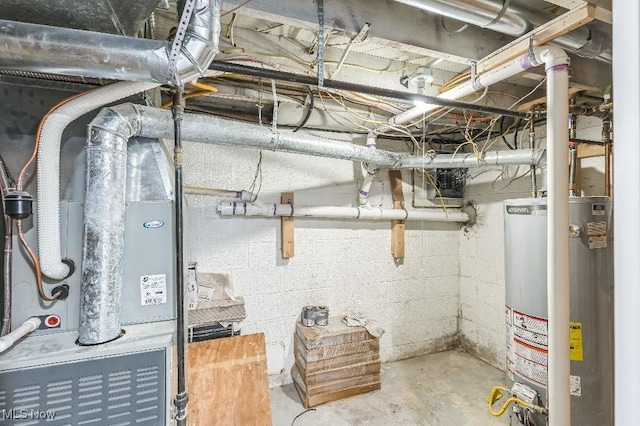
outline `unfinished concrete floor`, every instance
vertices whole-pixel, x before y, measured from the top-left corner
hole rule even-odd
[[[508,425],[506,414],[500,418],[494,418],[487,411],[486,398],[492,386],[505,383],[505,374],[491,366],[462,351],[447,351],[382,365],[382,390],[316,407],[316,411],[307,412],[296,420],[294,426],[313,426],[324,425],[339,426],[354,425],[379,426],[410,425],[467,426]],[[289,385],[271,390],[273,426],[289,426],[297,415],[305,411],[293,385]]]

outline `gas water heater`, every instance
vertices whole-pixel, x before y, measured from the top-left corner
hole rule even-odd
[[[570,235],[570,322],[570,342],[570,361],[571,425],[613,425],[613,386],[613,257],[610,200],[605,197],[571,197],[569,201],[570,220],[566,227]],[[505,254],[507,357],[507,374],[510,389],[515,384],[520,398],[538,400],[532,402],[542,407],[547,405],[548,354],[547,273],[546,249],[547,239],[547,199],[529,199],[505,200]],[[510,425],[544,425],[547,421],[542,414],[534,413],[515,404],[510,412]]]

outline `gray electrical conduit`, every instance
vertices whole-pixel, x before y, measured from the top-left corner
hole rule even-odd
[[[131,80],[148,80],[146,81],[123,81],[99,88],[64,104],[49,115],[42,127],[38,157],[37,183],[38,187],[38,243],[42,273],[51,278],[61,280],[69,275],[69,266],[62,262],[60,239],[60,215],[59,211],[60,191],[59,177],[61,140],[64,129],[77,118],[95,109],[158,86],[166,80],[165,72],[168,76],[169,63],[167,53],[168,45],[163,41],[161,51],[165,59],[148,63],[148,76],[132,71],[136,69],[133,65],[123,66],[113,78]],[[203,74],[217,53],[220,27],[219,18],[220,0],[198,0],[188,28],[182,51],[176,66],[181,81],[189,81]],[[135,39],[114,36],[121,44],[117,49],[126,49],[130,42],[135,49],[129,54],[129,60],[135,60],[141,55],[149,55],[157,59],[159,52],[143,50],[145,45],[140,43]],[[45,48],[46,43],[54,46],[57,29],[48,26],[51,37],[33,35],[33,44]],[[89,60],[79,74],[86,76],[97,75],[93,70],[96,64]],[[11,67],[3,54],[0,67]],[[91,37],[92,33],[80,31],[78,37]],[[6,24],[0,21],[0,29]],[[79,49],[87,47],[82,45]],[[104,61],[110,63],[111,59]],[[5,34],[0,34],[1,39]]]

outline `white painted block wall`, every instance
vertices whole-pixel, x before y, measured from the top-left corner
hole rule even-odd
[[[504,288],[503,201],[512,198],[530,197],[530,180],[529,175],[512,183],[506,189],[502,189],[508,181],[501,179],[499,171],[491,171],[480,175],[468,183],[465,196],[466,200],[474,200],[478,201],[479,223],[467,232],[460,232],[460,334],[462,346],[471,353],[504,370],[506,356],[504,306]],[[604,195],[604,157],[582,160],[582,185],[583,195]],[[601,120],[593,117],[579,117],[577,124],[577,138],[601,141]],[[536,131],[538,146],[545,146],[545,126],[540,126]],[[509,168],[509,173],[523,174],[526,169]]]
[[[190,261],[197,261],[199,271],[231,274],[236,294],[245,297],[247,316],[242,333],[264,332],[266,336],[268,364],[271,387],[291,381],[289,372],[293,362],[293,331],[301,309],[305,305],[327,305],[333,315],[351,310],[360,311],[379,323],[387,331],[381,340],[381,357],[383,361],[392,361],[452,348],[458,345],[458,267],[459,224],[407,223],[404,263],[395,264],[390,251],[390,222],[295,219],[295,257],[285,261],[281,258],[280,219],[220,217],[216,211],[216,197],[188,196],[188,214]],[[345,161],[264,151],[262,165],[263,182],[259,199],[265,202],[279,202],[280,192],[294,191],[296,203],[314,205],[355,205],[360,165]],[[259,155],[258,151],[185,142],[185,185],[223,189],[248,189],[252,181]],[[374,183],[372,204],[391,206],[388,175],[384,172],[382,181]],[[405,199],[410,200],[410,186],[405,184]],[[379,147],[385,149],[391,148],[382,142]],[[411,182],[408,172],[403,180]],[[365,144],[363,137],[355,142]]]

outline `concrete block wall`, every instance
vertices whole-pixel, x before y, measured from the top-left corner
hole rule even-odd
[[[468,183],[465,195],[466,200],[476,200],[478,207],[478,224],[472,228],[459,232],[460,270],[460,332],[461,344],[467,351],[501,369],[505,369],[506,346],[505,341],[504,303],[504,288],[503,201],[512,198],[530,197],[530,177],[526,176],[509,184],[511,176],[520,176],[526,169],[508,168],[508,176],[502,175],[502,171],[489,171],[479,175]],[[604,195],[604,157],[598,157],[582,160],[582,195]],[[601,120],[593,117],[578,117],[577,138],[597,141],[601,140]],[[538,146],[545,146],[545,126],[536,129]]]
[[[231,274],[236,294],[245,298],[247,318],[242,327],[242,333],[264,332],[266,336],[269,378],[272,387],[291,381],[289,372],[293,362],[293,331],[301,309],[305,305],[327,305],[333,315],[351,310],[359,311],[378,322],[386,331],[381,340],[381,359],[391,361],[458,347],[458,270],[459,225],[412,221],[407,224],[404,261],[395,263],[390,251],[390,223],[341,220],[295,219],[295,256],[287,260],[281,259],[280,220],[276,218],[220,217],[216,211],[217,197],[188,196],[188,227],[190,260],[197,261],[199,271]],[[262,159],[262,183],[259,199],[265,202],[279,202],[280,192],[294,191],[296,203],[308,205],[355,205],[361,166],[345,161],[264,151]],[[254,177],[259,151],[192,143],[185,143],[185,185],[223,189],[249,189]],[[372,205],[392,206],[387,173],[381,173],[372,188]],[[410,175],[405,174],[405,199],[410,200]],[[380,148],[387,149],[392,147],[381,142]],[[363,144],[364,138],[355,141]]]

